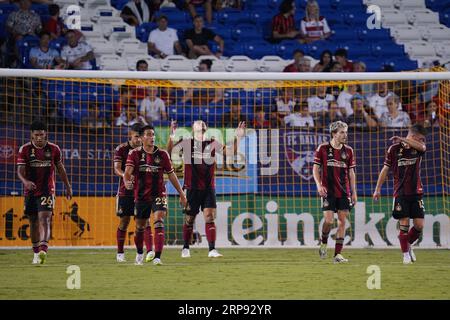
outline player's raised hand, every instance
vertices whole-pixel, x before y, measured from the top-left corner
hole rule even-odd
[[[30,191],[34,191],[36,189],[36,185],[31,181],[27,180],[24,184],[25,189]]]
[[[374,201],[378,201],[380,197],[381,194],[379,190],[375,190],[373,194],[373,199]]]
[[[246,125],[245,121],[241,121],[238,126],[236,130],[236,136],[240,137],[241,138],[245,136],[245,133]]]
[[[321,197],[327,197],[327,189],[322,185],[321,185],[317,187],[318,192]]]

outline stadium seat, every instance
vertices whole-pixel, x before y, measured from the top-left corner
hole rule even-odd
[[[147,42],[149,37],[150,32],[158,26],[154,23],[144,23],[136,27],[136,38],[140,40],[142,42]]]
[[[413,41],[418,41],[422,40],[423,36],[422,35],[415,27],[411,26],[398,26],[391,28],[391,32],[397,43],[401,43],[402,44],[407,43]]]
[[[17,41],[17,46],[19,50],[20,62],[21,66],[25,68],[31,68],[31,66],[29,62],[29,53],[31,49],[31,48],[35,47],[39,45],[39,38],[35,36],[26,36],[22,39]]]
[[[112,54],[116,51],[116,47],[113,44],[113,43],[103,38],[98,39],[94,38],[90,38],[88,42],[91,47],[92,47],[97,58],[104,54]]]
[[[118,10],[121,11],[125,6],[128,2],[128,0],[111,0],[111,5]]]
[[[274,51],[273,45],[267,44],[267,42],[258,41],[254,41],[244,44],[243,45],[243,49],[245,53],[246,51],[246,55],[253,59],[259,59],[263,57],[264,56],[272,54]]]
[[[409,54],[410,58],[415,60],[420,59],[436,56],[436,52],[434,47],[429,45],[430,44],[424,41],[420,41],[418,42],[411,42],[405,45],[406,50]]]
[[[354,39],[358,36],[355,32],[355,30],[354,29],[346,28],[333,28],[332,31],[331,40],[341,42],[350,41]]]
[[[129,54],[136,54],[147,55],[148,49],[147,44],[142,42],[137,39],[127,39],[125,38],[116,43],[115,48],[115,52],[123,56],[127,56]]]
[[[405,56],[405,52],[404,47],[405,46],[401,45],[392,44],[392,42],[385,42],[387,43],[380,42],[376,42],[378,43],[373,43],[371,46],[371,51],[373,56],[377,57],[390,56],[390,57],[395,56],[400,57]]]
[[[382,16],[381,21],[382,19],[382,25],[384,28],[388,28],[393,26],[404,25],[408,25],[408,19],[405,13],[398,11],[382,11]]]
[[[426,30],[423,35],[425,39],[432,41],[443,41],[450,40],[450,29],[444,26],[439,26],[441,27],[431,27]]]
[[[2,3],[0,5],[0,14],[5,15],[9,15],[10,13],[18,10],[18,6],[14,4]]]
[[[426,8],[424,0],[397,0],[394,2],[394,6],[398,9],[402,11],[412,11],[416,9],[424,9]]]
[[[79,4],[85,8],[88,9],[92,9],[101,6],[108,6],[110,5],[109,0],[78,0]]]
[[[240,24],[238,25],[232,29],[232,38],[237,41],[259,40],[262,39],[262,32],[257,27],[252,24]]]
[[[414,26],[425,26],[427,27],[431,25],[438,25],[439,23],[439,14],[427,9],[418,10],[416,9],[408,14],[408,19],[413,22]]]
[[[173,55],[167,57],[162,60],[161,61],[161,70],[164,71],[193,71],[193,67],[192,60],[190,60],[183,56],[179,55]]]
[[[285,67],[286,67],[288,63],[280,57],[267,55],[267,56],[262,57],[257,63],[257,67],[258,71],[263,72],[282,72]]]
[[[232,56],[226,63],[226,67],[225,67],[227,72],[247,72],[256,71],[257,69],[257,65],[255,61],[246,56]]]
[[[81,33],[82,31],[84,37],[88,40],[92,38],[95,39],[99,39],[104,38],[103,33],[103,31],[99,25],[95,24],[92,22],[82,22],[81,25]]]
[[[148,70],[151,71],[161,71],[160,60],[161,59],[156,59],[148,55],[143,56],[142,54],[136,55],[131,54],[127,54],[125,58],[126,58],[127,63],[128,67],[128,70],[133,71],[137,70],[136,69],[136,65],[137,61],[144,59],[148,64]]]
[[[223,72],[225,71],[225,67],[224,60],[222,60],[213,55],[204,55],[198,57],[193,64],[194,65],[193,69],[194,71],[198,71],[198,67],[201,61],[207,59],[212,60],[213,64],[212,62],[211,71],[214,72]]]
[[[99,69],[104,70],[126,70],[128,69],[128,65],[125,59],[120,57],[116,55],[102,55],[99,59],[98,65]]]
[[[32,4],[31,9],[32,10],[41,16],[44,15],[49,15],[48,6],[49,5],[43,4]]]
[[[364,27],[365,28],[357,28],[355,32],[357,33],[357,36],[360,41],[368,42],[379,41],[386,41],[391,40],[391,37],[388,29],[376,29],[370,30]]]
[[[382,11],[395,9],[394,8],[394,4],[392,0],[363,0],[363,3],[367,6],[371,5],[375,5],[379,6],[382,10]]]
[[[113,40],[117,42],[123,39],[127,39],[134,38],[135,36],[135,29],[131,27],[122,21],[122,22],[104,24],[102,28],[103,32],[103,35],[110,40]]]
[[[115,17],[120,18],[120,11],[117,10],[110,6],[99,6],[94,9],[91,14],[91,21],[97,22],[100,18],[111,18]]]

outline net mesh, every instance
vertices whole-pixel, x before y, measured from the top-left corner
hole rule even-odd
[[[449,215],[450,162],[449,157],[450,131],[450,91],[448,81],[206,81],[50,78],[0,78],[1,160],[0,173],[0,246],[29,246],[29,221],[23,214],[23,187],[17,176],[15,163],[19,147],[30,140],[29,124],[36,119],[44,119],[48,125],[49,140],[59,145],[74,194],[72,201],[64,199],[62,181],[57,177],[57,197],[53,220],[51,245],[72,246],[114,246],[118,219],[115,213],[115,198],[119,180],[113,171],[113,158],[115,146],[127,141],[128,127],[135,122],[152,123],[156,129],[156,144],[164,148],[168,142],[170,120],[178,121],[178,135],[189,135],[192,121],[202,119],[209,127],[208,134],[225,143],[230,142],[239,121],[246,120],[249,131],[241,144],[236,158],[226,161],[218,155],[216,173],[218,245],[314,245],[318,243],[322,214],[312,172],[313,154],[318,145],[330,139],[328,126],[331,121],[342,119],[350,124],[348,144],[354,148],[357,162],[357,186],[359,201],[349,218],[345,243],[360,246],[399,245],[393,231],[396,227],[390,218],[392,198],[392,177],[383,187],[381,201],[373,202],[371,198],[392,135],[406,135],[409,123],[422,123],[428,128],[427,149],[422,166],[426,213],[434,217],[429,244],[447,245],[440,233],[445,232],[446,221],[440,217]],[[175,190],[168,184],[169,207],[166,225],[166,244],[182,244],[183,217]],[[183,178],[183,164],[180,158],[173,154],[174,167],[181,182]],[[392,99],[401,111],[395,119],[385,114]],[[366,223],[377,220],[376,234],[363,230]],[[133,244],[134,223],[128,229],[127,245]],[[195,227],[205,237],[201,214]]]

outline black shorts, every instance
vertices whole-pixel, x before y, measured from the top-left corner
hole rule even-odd
[[[424,214],[425,210],[423,200],[421,196],[401,196],[393,199],[393,204],[392,215],[395,219],[408,218],[414,219],[417,218],[424,218]]]
[[[24,215],[27,216],[34,214],[36,214],[39,212],[43,212],[47,211],[53,212],[55,201],[55,196],[50,194],[44,194],[40,196],[29,195],[25,197],[24,210]]]
[[[165,197],[159,197],[154,200],[149,202],[139,202],[135,203],[135,209],[134,214],[137,219],[149,219],[152,212],[161,211],[167,211],[167,198]]]
[[[330,211],[337,212],[340,210],[351,210],[353,206],[352,207],[351,200],[347,197],[345,197],[337,198],[329,196],[330,197],[322,198],[322,210],[325,211]]]
[[[116,215],[119,217],[130,216],[134,216],[134,206],[135,208],[134,201],[134,197],[132,196],[117,196],[116,199]]]
[[[206,208],[217,208],[216,201],[216,196],[215,189],[196,190],[192,189],[188,189],[186,195],[188,203],[188,206],[185,212],[187,215],[194,216],[198,214],[200,209],[202,210]]]

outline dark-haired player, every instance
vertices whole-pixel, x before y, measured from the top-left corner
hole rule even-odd
[[[338,226],[336,237],[334,259],[334,263],[341,263],[349,261],[340,254],[344,245],[345,231],[345,224],[351,208],[357,202],[355,170],[356,164],[354,152],[350,146],[346,145],[348,125],[341,121],[337,121],[330,124],[331,142],[320,144],[315,153],[313,169],[313,174],[319,195],[322,199],[322,208],[324,216],[319,253],[321,258],[325,258],[327,254],[327,243],[330,231],[334,221],[334,213],[337,212],[338,218]]]
[[[24,215],[28,217],[30,221],[30,231],[33,251],[34,253],[33,264],[44,264],[46,260],[48,248],[48,244],[51,234],[50,226],[55,202],[55,168],[61,178],[66,188],[66,195],[69,200],[72,196],[72,191],[62,160],[61,152],[59,146],[48,141],[47,137],[46,124],[36,121],[31,124],[31,141],[25,144],[20,147],[17,162],[18,168],[17,173],[24,186],[25,204]]]
[[[167,149],[170,155],[173,152],[182,152],[184,161],[184,184],[183,189],[187,190],[188,205],[185,209],[185,222],[183,225],[183,236],[184,244],[181,257],[186,258],[190,257],[189,245],[191,241],[195,219],[200,209],[203,211],[205,222],[205,231],[209,247],[208,257],[216,258],[223,256],[215,249],[216,229],[214,221],[216,214],[215,171],[216,162],[215,157],[216,152],[231,156],[235,154],[239,146],[240,140],[245,134],[246,122],[240,122],[236,131],[235,140],[233,146],[225,146],[216,140],[212,139],[206,139],[205,134],[207,127],[204,121],[198,120],[193,123],[192,127],[193,137],[186,139],[182,139],[175,143],[171,140],[176,129],[176,122],[171,122],[171,136],[169,140]]]
[[[116,175],[120,177],[118,192],[116,199],[116,214],[121,219],[117,231],[117,256],[116,258],[118,262],[125,262],[124,245],[127,231],[130,220],[130,217],[134,216],[134,196],[132,190],[127,190],[123,181],[123,179],[127,158],[130,151],[140,146],[141,146],[139,131],[142,125],[140,124],[134,124],[129,130],[128,134],[129,138],[127,142],[116,146],[114,160],[114,171]],[[147,262],[151,261],[154,257],[152,233],[149,220],[148,219],[144,233],[144,240],[147,251],[146,260]]]
[[[155,256],[152,262],[156,265],[162,265],[160,258],[163,248],[165,235],[164,232],[164,219],[167,209],[167,201],[165,184],[164,179],[164,173],[168,175],[169,180],[178,192],[180,196],[180,202],[182,206],[186,206],[187,201],[184,193],[174,172],[168,153],[154,145],[155,139],[155,132],[153,126],[147,125],[140,128],[140,138],[143,145],[133,150],[128,155],[124,177],[124,184],[128,190],[134,190],[136,229],[134,241],[137,249],[135,264],[142,265],[144,258],[143,250],[144,232],[146,222],[150,217],[152,211],[154,215],[154,221],[155,237],[154,241],[155,249]]]
[[[422,126],[417,124],[410,127],[406,138],[395,136],[389,139],[394,143],[388,148],[383,167],[379,175],[376,187],[372,199],[377,200],[380,198],[381,188],[385,180],[390,169],[392,169],[394,180],[394,199],[392,213],[393,217],[399,220],[399,238],[401,249],[403,253],[403,264],[409,264],[416,261],[416,257],[411,246],[419,237],[423,229],[424,221],[424,217],[423,188],[420,176],[420,171],[421,161],[426,149],[425,141],[426,139],[426,129]],[[409,230],[409,220],[413,218],[413,227]]]

